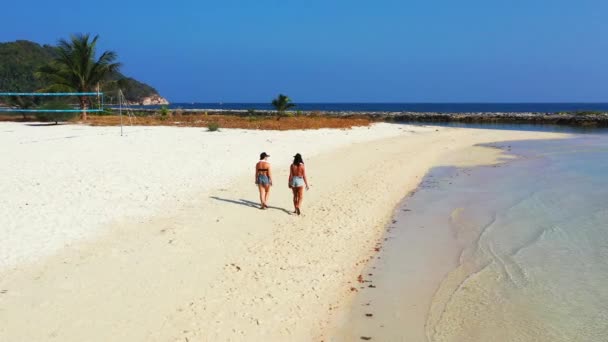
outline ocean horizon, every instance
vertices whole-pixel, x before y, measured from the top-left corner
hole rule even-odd
[[[608,103],[547,102],[515,103],[477,103],[473,102],[445,103],[387,103],[377,102],[371,103],[339,102],[299,103],[295,102],[296,106],[291,110],[296,111],[321,111],[344,112],[428,112],[451,113],[490,112],[511,112],[515,113],[534,112],[544,113],[589,111],[608,112]],[[270,103],[228,103],[216,102],[212,103],[204,102],[176,102],[169,105],[169,109],[202,110],[275,110]],[[160,108],[160,106],[146,106],[143,108]]]

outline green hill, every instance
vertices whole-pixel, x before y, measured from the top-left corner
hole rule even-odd
[[[23,40],[19,40],[14,42],[0,43],[0,92],[34,92],[47,86],[44,82],[36,78],[34,74],[39,67],[50,62],[53,58],[55,54],[54,47],[49,45],[42,45],[29,41]],[[126,98],[130,102],[141,102],[143,98],[155,95],[159,95],[155,88],[118,73],[110,78],[117,80],[121,79],[121,86]],[[114,89],[104,89],[104,91],[111,91]]]

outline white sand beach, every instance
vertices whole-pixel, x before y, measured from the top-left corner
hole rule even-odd
[[[151,127],[126,128],[127,136],[121,137],[119,127],[91,127],[74,125],[52,126],[31,126],[15,123],[0,123],[0,143],[3,148],[3,162],[0,166],[1,181],[0,216],[7,220],[2,232],[7,238],[0,241],[0,269],[41,256],[48,255],[79,239],[90,237],[103,231],[105,226],[125,220],[144,222],[157,214],[163,215],[199,199],[202,192],[225,188],[241,175],[250,173],[253,180],[253,166],[262,150],[272,155],[272,161],[285,168],[290,162],[291,156],[297,152],[312,156],[354,143],[402,135],[403,129],[388,125],[376,126],[371,135],[368,128],[357,128],[337,134],[329,129],[303,132],[228,130],[210,133],[201,128]]]
[[[563,136],[549,133],[469,129],[389,124],[346,130],[277,131],[227,130],[208,132],[203,128],[129,127],[126,136],[120,137],[118,127],[91,127],[82,125],[32,126],[20,123],[0,123],[0,145],[3,151],[0,166],[0,336],[0,341],[319,341],[331,336],[331,321],[347,309],[357,275],[371,257],[395,205],[416,186],[430,168],[441,165],[471,165],[496,162],[501,156],[500,150],[473,146],[480,143],[525,139],[543,139]],[[302,217],[292,216],[291,193],[287,186],[287,169],[294,153],[303,153],[312,186],[305,196]],[[270,153],[276,179],[270,199],[270,210],[257,210],[257,190],[253,182],[253,166],[262,150]]]

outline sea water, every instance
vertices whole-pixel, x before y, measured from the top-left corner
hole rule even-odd
[[[560,140],[503,143],[496,145],[519,157],[497,167],[486,166],[469,169],[444,168],[433,170],[416,193],[398,208],[376,261],[368,267],[350,313],[337,340],[348,340],[371,337],[376,341],[608,341],[608,135],[591,134]]]

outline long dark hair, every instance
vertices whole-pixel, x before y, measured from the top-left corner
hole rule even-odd
[[[303,164],[304,164],[304,162],[300,153],[297,153],[294,157],[293,165],[298,166],[296,165]]]

